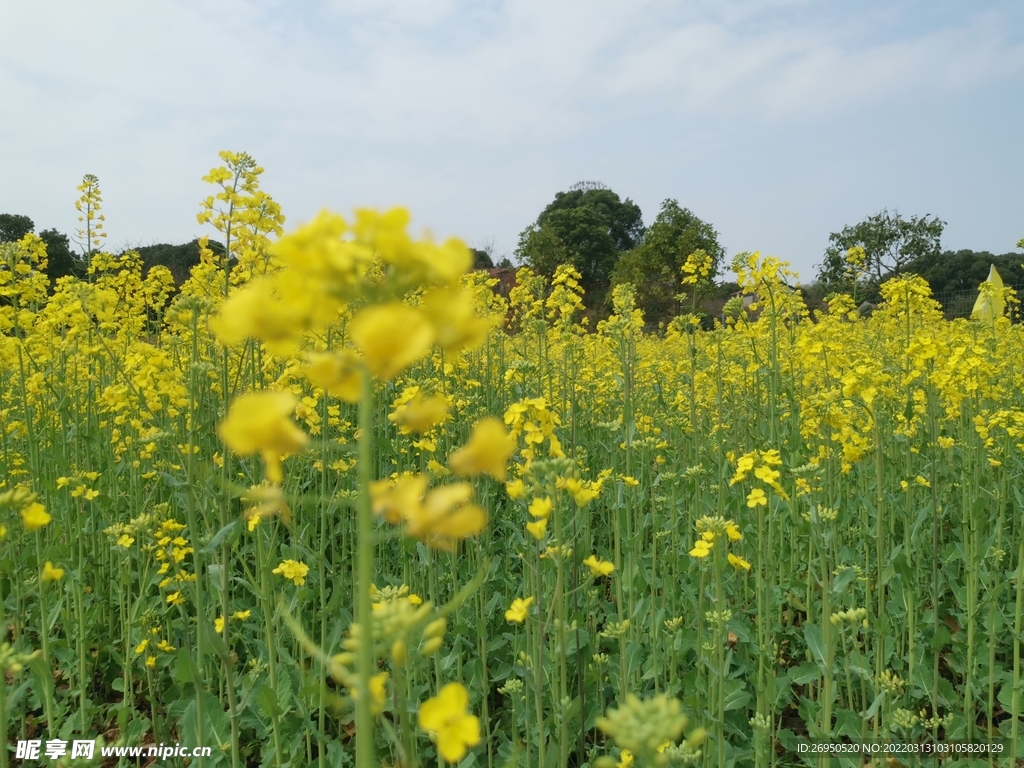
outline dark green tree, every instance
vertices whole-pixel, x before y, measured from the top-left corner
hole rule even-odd
[[[907,219],[886,209],[855,225],[844,227],[842,231],[831,233],[823,262],[818,265],[818,280],[828,286],[830,290],[851,291],[854,273],[864,282],[869,293],[876,291],[879,285],[890,277],[900,274],[911,261],[931,255],[936,257],[941,251],[940,242],[945,223],[933,215],[913,216]],[[846,259],[848,252],[856,246],[864,249],[863,269],[855,273]]]
[[[176,285],[180,286],[189,276],[192,268],[200,263],[200,249],[198,240],[194,240],[188,243],[178,245],[166,244],[157,244],[135,248],[142,260],[144,275],[148,273],[153,266],[160,265],[167,267],[171,273]],[[223,255],[224,247],[221,243],[211,240],[207,246],[218,256]]]
[[[69,275],[80,275],[81,262],[70,249],[69,238],[55,229],[51,228],[38,233],[40,238],[46,246],[47,254],[47,266],[46,271],[52,288],[58,278]],[[34,223],[28,216],[9,214],[0,214],[0,242],[15,242],[34,230]]]
[[[34,231],[34,222],[29,217],[15,214],[0,214],[0,242],[15,242],[21,239],[27,234]]]
[[[40,239],[45,243],[47,251],[47,267],[46,271],[52,287],[60,277],[74,275],[82,276],[84,265],[71,249],[68,236],[51,227],[39,233]]]
[[[472,248],[471,251],[473,255],[473,264],[472,269],[477,270],[489,269],[494,267],[493,261],[489,253],[485,250],[476,248]]]
[[[628,199],[624,201],[614,192],[599,185],[581,184],[567,192],[560,192],[538,217],[536,222],[521,232],[517,254],[519,259],[539,273],[551,277],[559,264],[570,263],[580,272],[584,290],[601,292],[607,289],[613,269],[621,254],[639,245],[643,232],[642,214],[638,206]]]
[[[940,254],[932,254],[916,259],[905,266],[904,272],[920,275],[928,281],[934,297],[942,304],[948,317],[968,316],[976,298],[979,284],[988,278],[990,267],[995,265],[1006,287],[1024,287],[1024,269],[1021,265],[1021,253],[1010,253],[995,255],[986,251],[978,252],[964,249],[957,251],[945,251]]]
[[[643,310],[648,321],[654,323],[665,320],[679,312],[679,303],[677,298],[682,291],[682,267],[688,256],[701,249],[712,258],[711,278],[719,271],[725,252],[718,240],[718,234],[712,226],[672,199],[663,201],[661,210],[654,222],[645,232],[641,243],[622,257],[613,271],[612,284],[631,283],[636,290],[637,306]]]

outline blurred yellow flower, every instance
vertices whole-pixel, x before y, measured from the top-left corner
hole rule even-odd
[[[20,511],[25,530],[29,532],[35,531],[42,528],[48,524],[52,518],[46,511],[42,504],[38,502],[33,502]]]
[[[373,513],[384,518],[389,524],[397,525],[412,511],[421,505],[429,479],[424,475],[403,474],[393,481],[386,479],[373,482],[370,487]]]
[[[298,402],[293,394],[286,392],[263,391],[246,393],[234,399],[226,417],[220,424],[218,431],[225,444],[233,451],[243,457],[259,452],[267,466],[268,480],[281,483],[280,456],[300,451],[306,444],[309,438],[290,418]]]
[[[544,517],[530,523],[527,523],[526,528],[529,533],[536,539],[539,541],[545,537],[548,523],[548,518]]]
[[[528,512],[532,517],[545,519],[550,515],[553,505],[553,503],[550,497],[534,498],[528,506]]]
[[[751,564],[742,558],[730,552],[727,557],[729,563],[734,566],[738,570],[750,570]]]
[[[591,555],[583,561],[583,565],[587,566],[594,576],[609,576],[614,570],[614,564],[610,562],[601,560],[594,555]]]
[[[516,439],[506,432],[501,420],[495,417],[488,416],[475,423],[469,442],[449,456],[449,465],[456,474],[465,477],[480,474],[488,474],[497,481],[504,482],[507,475],[507,463],[516,447]]]
[[[233,291],[224,302],[218,314],[209,320],[209,327],[225,346],[234,346],[250,338],[257,338],[263,341],[271,351],[280,354],[292,351],[296,344],[296,339],[309,323],[305,309],[301,304],[285,301],[276,293],[274,282],[265,276],[250,281],[243,289]]]
[[[530,605],[535,601],[533,596],[524,599],[518,598],[514,600],[509,609],[506,610],[505,615],[506,621],[514,623],[522,623],[527,618]]]
[[[517,478],[517,479],[506,484],[506,490],[510,498],[515,499],[521,499],[525,497],[526,493],[525,484],[521,478]]]
[[[360,359],[352,350],[343,350],[336,353],[308,353],[307,358],[307,365],[303,370],[304,375],[314,385],[321,388],[329,394],[349,403],[357,403],[361,397],[363,372]]]
[[[384,671],[371,676],[369,683],[369,688],[372,712],[379,715],[383,712],[387,699],[387,682],[390,676],[390,672]],[[360,697],[358,687],[353,687],[349,690],[353,700],[358,701]]]
[[[456,286],[455,288],[440,288],[432,290],[424,297],[422,305],[433,326],[438,346],[449,356],[457,355],[464,350],[478,347],[485,341],[491,328],[495,323],[491,318],[478,316],[475,311],[472,291]]]
[[[425,395],[421,392],[415,395],[411,400],[397,407],[393,413],[389,414],[388,419],[402,428],[404,432],[413,432],[422,433],[427,431],[444,419],[448,412],[448,401],[443,395]]]
[[[418,309],[397,301],[392,301],[384,304],[368,306],[359,311],[349,323],[349,333],[353,341],[362,354],[371,373],[382,381],[390,380],[427,354],[433,341],[433,331],[424,313]]]
[[[467,712],[469,699],[467,690],[459,683],[449,683],[440,690],[438,696],[429,699],[420,706],[417,719],[419,727],[430,734],[438,749],[438,754],[448,762],[460,761],[467,753],[467,748],[478,744],[481,738],[478,718]]]
[[[422,540],[432,547],[451,551],[459,540],[476,535],[485,528],[488,516],[482,508],[470,501],[473,489],[469,483],[455,483],[435,489],[426,496],[422,504],[410,509],[406,515],[406,530],[409,535]]]
[[[50,561],[46,561],[41,573],[41,580],[45,583],[54,581],[58,581],[64,577],[64,569],[54,567]]]

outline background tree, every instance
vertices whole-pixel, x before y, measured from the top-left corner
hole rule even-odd
[[[679,312],[678,296],[682,289],[682,267],[689,255],[702,249],[712,260],[711,277],[718,273],[725,253],[718,241],[718,234],[712,226],[699,218],[688,209],[682,208],[676,200],[668,199],[663,202],[661,210],[654,222],[645,232],[641,244],[621,257],[612,274],[612,284],[631,283],[635,289],[637,306],[643,310],[648,322],[655,323],[666,320]],[[697,284],[708,285],[710,281]]]
[[[583,183],[566,192],[560,192],[538,217],[536,222],[521,233],[517,253],[519,259],[540,274],[551,277],[559,264],[566,263],[573,265],[581,274],[581,283],[588,292],[604,293],[610,283],[611,273],[621,254],[637,246],[643,235],[642,214],[639,207],[627,198],[624,202],[615,192],[599,184]]]
[[[47,267],[46,271],[52,287],[59,278],[74,275],[81,276],[82,271],[82,264],[72,251],[68,236],[51,227],[39,233],[40,239],[45,243],[47,250]]]
[[[472,269],[476,270],[489,269],[494,267],[493,261],[489,253],[485,250],[476,248],[472,248],[471,251],[473,255],[473,265]]]
[[[928,256],[936,256],[941,252],[940,242],[945,223],[936,217],[928,215],[905,219],[898,213],[890,214],[887,209],[853,226],[847,226],[837,233],[831,233],[823,262],[818,267],[818,279],[832,290],[848,291],[852,288],[850,270],[845,256],[851,248],[859,247],[864,249],[863,278],[872,293],[885,279],[900,274],[911,261]]]
[[[0,242],[16,242],[20,240],[27,234],[34,231],[34,222],[29,217],[15,214],[0,214]]]
[[[80,263],[71,250],[68,237],[54,228],[41,231],[38,235],[47,247],[47,260],[46,273],[49,278],[51,290],[58,277],[79,274]],[[25,235],[34,231],[34,222],[27,216],[12,214],[0,214],[0,242],[15,242],[22,239]]]
[[[147,276],[149,271],[153,266],[162,265],[169,269],[177,286],[181,286],[189,277],[192,268],[200,263],[201,255],[201,248],[198,240],[194,240],[188,243],[179,245],[165,244],[156,244],[134,248],[139,254],[143,263],[143,274]],[[223,244],[213,240],[208,240],[207,246],[217,257],[222,257],[225,251]]]

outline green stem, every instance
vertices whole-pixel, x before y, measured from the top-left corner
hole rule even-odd
[[[373,422],[373,382],[369,373],[364,371],[358,417],[359,433],[357,444],[357,473],[359,482],[357,506],[357,621],[360,627],[360,640],[357,651],[359,697],[356,703],[356,768],[372,768],[376,765],[374,727],[369,688],[369,682],[374,670],[374,660],[371,595],[370,590],[373,577],[375,546],[370,490],[371,476],[371,446]]]

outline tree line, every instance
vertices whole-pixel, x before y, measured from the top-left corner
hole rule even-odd
[[[637,303],[651,325],[661,324],[680,312],[683,298],[681,268],[690,254],[701,250],[712,258],[714,276],[720,272],[726,253],[713,226],[673,199],[665,200],[653,224],[644,228],[640,207],[600,184],[588,183],[560,193],[519,236],[518,259],[542,275],[551,276],[559,264],[570,263],[581,273],[583,285],[592,298],[602,299],[613,285],[630,282],[636,290]],[[998,255],[985,251],[941,249],[941,239],[946,222],[930,214],[906,217],[886,209],[829,235],[829,243],[817,268],[816,281],[802,289],[812,302],[837,293],[848,293],[870,302],[878,299],[880,285],[891,277],[907,273],[923,276],[940,302],[944,296],[976,291],[994,264],[1007,286],[1024,288],[1023,254],[1010,252]],[[738,287],[732,282],[704,284],[702,298],[727,295]],[[1024,249],[1024,238],[1016,246]]]
[[[124,249],[136,251],[142,260],[144,276],[154,266],[161,265],[168,268],[178,286],[188,279],[191,269],[200,262],[200,251],[198,239],[182,244],[154,244]],[[59,278],[72,275],[83,280],[86,275],[89,253],[85,248],[77,252],[72,249],[71,241],[67,235],[53,228],[48,228],[37,233],[47,248],[47,265],[46,272],[50,280],[51,290]],[[29,216],[15,214],[0,214],[0,243],[18,241],[28,234],[35,232],[35,224]],[[208,246],[216,253],[223,253],[223,245],[211,240]]]
[[[698,300],[724,298],[737,289],[736,283],[710,279],[682,284],[683,266],[692,254],[699,253],[709,262],[711,279],[721,274],[726,252],[714,227],[674,199],[666,199],[651,225],[645,227],[639,206],[598,182],[582,182],[558,194],[520,234],[515,254],[518,262],[549,278],[560,264],[572,264],[578,271],[590,305],[602,315],[611,287],[629,282],[635,289],[636,302],[652,327],[664,323]],[[1023,254],[1010,252],[998,255],[983,251],[941,249],[941,238],[946,223],[933,215],[905,217],[887,209],[829,235],[829,244],[817,269],[816,282],[804,288],[807,297],[821,299],[835,293],[850,293],[869,301],[877,298],[879,285],[892,276],[910,272],[926,278],[936,298],[975,291],[994,264],[1007,286],[1024,287]],[[67,235],[51,227],[37,233],[47,248],[47,272],[52,286],[63,276],[85,277],[89,254],[85,245],[76,253]],[[198,239],[184,244],[155,244],[133,248],[142,258],[144,273],[157,264],[167,267],[179,286],[201,259]],[[0,243],[16,241],[36,230],[29,216],[0,213]],[[490,248],[473,248],[475,269],[495,267]],[[223,254],[223,245],[210,241],[211,250]],[[496,266],[509,268],[514,265],[505,257]],[[1016,246],[1024,249],[1024,238]]]

